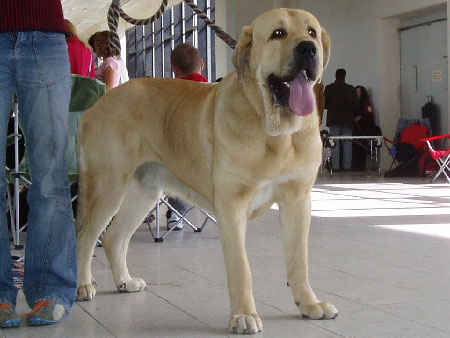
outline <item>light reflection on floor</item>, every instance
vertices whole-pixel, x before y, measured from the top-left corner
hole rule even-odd
[[[312,217],[325,218],[357,218],[361,220],[361,224],[403,232],[407,232],[446,238],[450,238],[450,185],[445,183],[437,183],[433,184],[416,179],[407,179],[408,183],[392,182],[385,182],[383,178],[374,177],[373,182],[367,182],[367,177],[356,176],[353,183],[346,183],[353,178],[347,177],[332,177],[319,178],[312,192]],[[274,204],[271,209],[278,209],[278,205]],[[412,217],[416,217],[413,221]]]

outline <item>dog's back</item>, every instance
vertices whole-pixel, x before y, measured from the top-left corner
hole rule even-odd
[[[103,167],[102,162],[111,161],[128,167],[128,172],[133,172],[137,167],[146,162],[160,162],[169,167],[179,178],[187,183],[194,178],[185,175],[194,171],[206,181],[211,170],[213,115],[216,85],[173,79],[144,78],[132,80],[110,91],[83,115],[80,125],[79,140],[80,171],[95,170],[88,166]],[[193,186],[205,186],[206,182],[198,185],[194,183]],[[89,149],[88,153],[83,149]],[[190,170],[186,170],[187,165]]]

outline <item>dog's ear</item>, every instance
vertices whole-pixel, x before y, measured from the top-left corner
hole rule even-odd
[[[322,26],[321,29],[321,38],[323,53],[323,69],[325,69],[325,68],[328,63],[330,55],[331,44],[331,40],[330,37],[327,32]]]
[[[245,26],[242,31],[241,35],[237,44],[235,48],[235,52],[233,56],[233,64],[237,71],[239,76],[244,74],[246,68],[248,68],[248,60],[252,38],[252,26]]]

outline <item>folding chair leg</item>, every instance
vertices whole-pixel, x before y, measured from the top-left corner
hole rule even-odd
[[[198,232],[202,232],[202,231],[204,227],[208,221],[208,218],[205,218],[201,226],[196,230],[193,231]]]
[[[182,221],[183,221],[187,222],[185,223],[192,227],[194,231],[197,230],[197,226],[196,228],[190,221],[185,218],[190,211],[194,208],[193,206],[188,210],[186,211],[184,215],[183,215],[176,210],[173,206],[164,199],[161,199],[161,202],[165,204],[169,209],[177,215],[181,219],[175,224],[177,224]]]
[[[189,221],[184,218],[187,214],[193,207],[186,212],[184,216],[182,215],[167,202],[166,203],[165,198],[160,198],[155,207],[149,214],[149,215],[155,212],[155,219],[156,229],[155,234],[151,228],[151,222],[148,215],[145,220],[145,221],[153,238],[155,242],[163,242],[165,237],[174,230],[175,226],[169,229],[161,235],[160,226],[160,204],[164,204],[171,210],[177,214],[180,218],[179,222],[183,220],[194,228],[194,232],[197,228],[191,224]]]
[[[447,176],[447,172],[448,170],[450,174],[450,170],[448,166],[450,165],[450,156],[449,156],[444,160],[441,158],[438,159],[440,163],[440,168],[439,170],[434,177],[431,182],[434,182],[439,176],[443,172],[446,177],[448,182],[450,182],[450,179],[448,175]]]
[[[20,244],[20,209],[19,205],[20,201],[19,192],[20,187],[19,184],[19,178],[15,178],[14,181],[14,208],[15,220],[16,238],[14,242],[15,249],[18,250],[22,250],[25,246]]]
[[[397,160],[393,159],[390,166],[388,170],[388,172],[390,172],[394,166],[398,166],[398,164]]]
[[[203,229],[206,224],[207,224],[208,220],[210,220],[216,224],[217,223],[215,218],[209,214],[205,211],[201,209],[199,210],[206,216],[204,222],[203,222],[201,227],[196,230],[193,231],[198,232],[202,232]]]
[[[154,209],[150,211],[150,212],[144,221],[147,225],[150,232],[155,242],[164,242],[164,237],[174,230],[176,225],[183,221],[187,224],[196,232],[201,232],[209,220],[216,224],[215,218],[205,211],[201,209],[198,209],[206,216],[201,226],[202,227],[197,227],[192,224],[186,217],[195,207],[193,206],[183,214],[179,213],[171,204],[166,201],[167,196],[163,198],[160,198]],[[159,217],[160,218],[160,204],[165,204],[169,210],[170,210],[180,217],[177,223],[172,227],[162,234],[161,234]],[[151,225],[152,221],[154,221],[149,219],[154,212],[155,214],[155,223],[156,227],[155,231],[152,230]]]
[[[160,234],[160,225],[159,221],[160,209],[160,202],[159,200],[156,204],[155,210],[156,216],[155,214],[156,231],[156,235],[154,235],[151,229],[150,222],[147,222],[149,229],[155,242],[163,242],[164,240],[164,239]]]
[[[378,150],[378,148],[375,144],[374,148],[375,147],[374,149],[375,153],[375,160],[377,165],[378,171],[378,175],[381,176],[381,171],[380,156]],[[372,140],[371,143],[372,145]]]
[[[12,234],[14,245],[18,245],[19,243],[19,235],[17,227],[16,229],[15,215],[15,211],[14,204],[12,200],[12,197],[10,185],[8,183],[7,188],[7,193],[8,205],[10,213],[10,221]]]

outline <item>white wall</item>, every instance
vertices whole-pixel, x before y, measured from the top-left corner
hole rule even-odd
[[[261,13],[272,8],[282,7],[300,8],[308,11],[315,15],[331,36],[332,42],[331,58],[323,78],[325,84],[333,82],[335,70],[344,67],[347,71],[347,82],[356,85],[363,85],[369,89],[383,134],[388,137],[393,137],[395,129],[400,113],[400,100],[399,96],[400,76],[400,43],[398,30],[400,23],[400,19],[408,15],[413,16],[419,14],[427,7],[447,4],[447,14],[450,10],[450,0],[294,0],[225,0],[216,0],[216,4],[225,3],[227,31],[237,38],[243,26],[249,24]],[[227,66],[219,71],[223,74],[232,71],[231,58],[232,52],[228,47],[227,54]],[[382,153],[382,160],[383,166],[389,166],[387,153]],[[450,41],[450,25],[446,37]],[[441,131],[449,133],[450,125],[445,129]]]
[[[432,102],[436,105],[437,111],[436,128],[435,132],[441,135],[441,130],[447,130],[448,122],[448,101],[447,60],[447,22],[443,21],[435,22],[431,24],[423,25],[424,22],[429,22],[446,18],[447,9],[429,15],[425,15],[418,18],[405,20],[401,22],[401,27],[411,27],[400,33],[401,47],[401,116],[404,118],[411,118],[415,119],[421,117],[421,108],[425,103],[428,96],[432,96]],[[440,71],[442,75],[440,80],[433,76],[435,71]],[[422,24],[421,26],[412,28],[413,25]]]
[[[232,70],[228,67],[228,62],[231,58],[232,49],[220,39],[216,37],[215,42],[216,52],[215,56],[216,58],[216,78],[222,77]],[[230,16],[223,14],[227,12],[227,6],[224,0],[215,0],[215,18],[216,24],[220,27],[232,37],[236,38],[235,31],[231,29],[230,25],[228,24],[227,20]]]
[[[286,1],[278,0],[215,0],[216,12],[216,23],[225,31],[234,38],[238,40],[243,27],[250,24],[258,16],[268,10],[275,8],[274,3],[280,6],[284,5]],[[234,70],[232,63],[233,50],[217,37],[216,39],[216,71],[217,77],[222,77]],[[219,53],[223,54],[218,58]]]
[[[372,94],[372,98],[375,105],[375,109],[378,118],[378,122],[384,136],[392,140],[395,133],[397,123],[401,115],[400,96],[400,36],[396,33],[399,26],[399,21],[391,19],[380,19],[378,22],[378,41],[377,62],[373,67],[374,71],[379,70],[377,79],[367,85],[370,89],[371,85],[375,89]],[[383,167],[391,164],[387,154],[382,152],[382,159]]]

